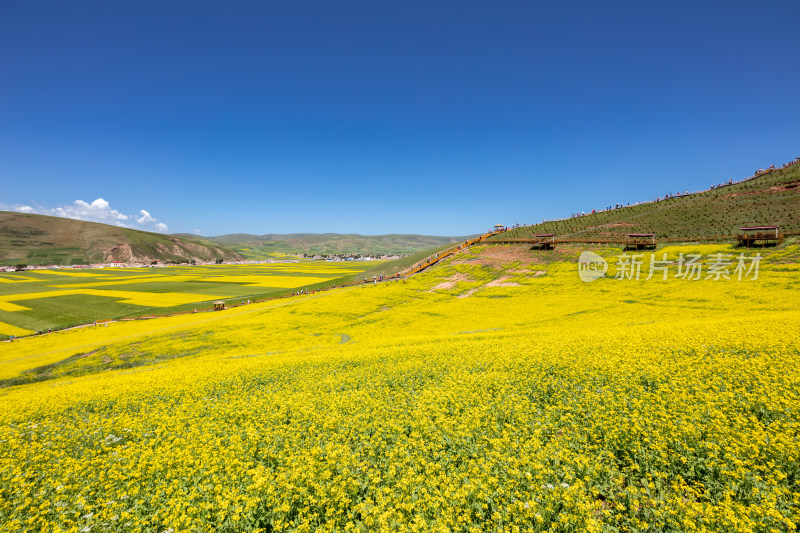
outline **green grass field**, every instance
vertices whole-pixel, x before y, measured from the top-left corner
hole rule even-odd
[[[40,270],[0,274],[0,337],[19,336],[32,332],[66,327],[104,319],[128,317],[152,313],[163,314],[209,307],[211,302],[222,299],[231,304],[290,293],[305,288],[312,289],[325,287],[351,279],[376,266],[374,262],[307,262],[240,265],[177,266],[164,268],[53,270]]]

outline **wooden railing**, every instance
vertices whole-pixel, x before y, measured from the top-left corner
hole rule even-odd
[[[443,259],[450,256],[467,247],[484,241],[490,237],[503,233],[504,231],[496,231],[488,232],[472,239],[454,245],[453,247],[433,255],[408,269],[392,276],[390,278],[406,277],[417,273],[437,263]]]

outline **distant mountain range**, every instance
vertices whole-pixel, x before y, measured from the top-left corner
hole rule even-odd
[[[269,234],[262,235],[236,234],[207,237],[185,234],[164,235],[103,224],[48,216],[0,211],[0,264],[63,265],[109,262],[192,261],[266,259],[281,254],[382,256],[387,255],[409,255],[466,240],[467,236],[439,236],[404,234],[372,235],[323,233]],[[777,226],[786,234],[800,234],[800,160],[782,168],[768,170],[748,180],[689,195],[677,194],[660,201],[609,209],[600,206],[597,213],[519,228],[503,234],[496,239],[525,239],[535,234],[546,233],[597,241],[621,239],[631,232],[655,233],[657,239],[682,240],[719,240],[728,238],[742,226]]]
[[[413,254],[422,251],[465,240],[465,236],[438,236],[406,234],[371,235],[327,233],[323,234],[298,233],[296,234],[268,234],[262,235],[240,234],[231,234],[212,237],[200,237],[184,234],[175,234],[176,237],[197,239],[209,245],[215,244],[230,248],[248,258],[255,259],[270,257],[274,254],[341,255],[351,254],[364,256],[399,255]]]
[[[112,262],[116,261],[148,263],[155,260],[181,262],[244,259],[241,255],[224,246],[195,240],[84,221],[49,216],[0,211],[0,264],[12,265],[22,263],[32,265],[69,265]]]
[[[30,265],[68,265],[115,262],[131,262],[148,263],[153,261],[174,262],[256,259],[273,258],[276,254],[341,255],[407,255],[461,241],[466,237],[446,237],[415,235],[306,234],[266,235],[234,234],[215,237],[201,237],[189,234],[165,235],[98,223],[41,215],[0,211],[0,264],[13,265],[22,263]]]

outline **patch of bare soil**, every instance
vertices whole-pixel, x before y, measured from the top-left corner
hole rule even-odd
[[[504,276],[478,287],[472,288],[459,295],[458,298],[466,298],[471,296],[482,288],[491,287],[509,287],[520,286],[520,284],[516,282],[508,282],[511,276]],[[545,274],[545,271],[520,270],[519,272],[531,273],[535,278]]]
[[[542,270],[536,270],[536,271],[526,268],[522,268],[524,269],[509,270],[509,273],[514,274],[521,274],[530,275],[533,277],[538,277],[544,275],[546,272]]]
[[[791,182],[782,186],[780,186],[770,187],[769,190],[778,191],[783,191],[793,189],[799,187],[800,187],[800,180],[798,180],[794,182]]]
[[[505,276],[500,278],[499,278],[488,283],[483,286],[488,287],[507,287],[520,286],[520,284],[516,282],[508,282],[511,276]]]
[[[722,200],[727,199],[735,198],[741,196],[750,196],[755,195],[762,194],[766,192],[765,190],[759,190],[755,191],[751,191],[735,193],[728,194],[721,197]]]
[[[517,261],[525,265],[536,263],[542,263],[542,261],[534,256],[529,249],[529,246],[507,245],[491,245],[484,248],[477,257],[461,258],[457,256],[453,259],[452,264],[458,264],[466,262],[473,264],[495,268],[501,267],[504,264]]]
[[[105,251],[104,252],[104,262],[115,261],[128,262],[132,260],[133,256],[133,253],[129,244],[127,243],[120,243]]]
[[[431,292],[435,290],[445,290],[452,289],[459,281],[464,282],[474,281],[465,274],[463,273],[456,273],[448,278],[444,281],[431,288],[431,289],[426,292]]]

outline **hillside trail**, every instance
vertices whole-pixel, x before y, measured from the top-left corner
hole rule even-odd
[[[438,263],[448,257],[468,248],[473,245],[482,242],[492,236],[502,233],[504,231],[490,231],[472,239],[459,243],[454,244],[453,247],[436,253],[433,257],[428,258],[422,262],[411,267],[394,276],[390,276],[388,279],[407,278],[428,268]]]
[[[557,236],[555,238],[561,238],[570,237],[605,227],[622,223],[647,215],[670,209],[679,205],[678,203],[674,203],[671,205],[663,206],[652,210],[625,218],[616,220],[603,224],[595,226],[591,226],[575,232]]]

